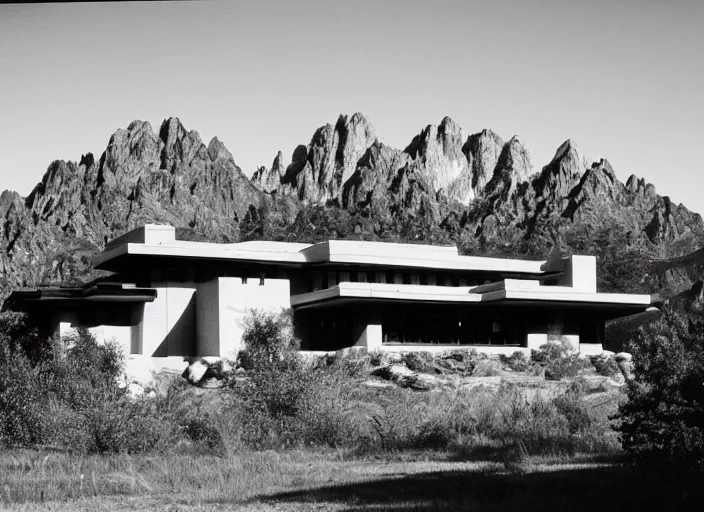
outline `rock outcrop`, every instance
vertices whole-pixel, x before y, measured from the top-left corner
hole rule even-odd
[[[298,146],[294,151],[291,162],[284,171],[280,152],[269,171],[261,170],[254,175],[253,180],[263,191],[295,196],[305,203],[318,203],[341,202],[341,196],[344,185],[353,174],[361,157],[377,139],[376,131],[366,117],[358,112],[349,117],[341,115],[335,125],[327,124],[317,129],[307,146]]]
[[[295,147],[288,163],[280,151],[269,168],[258,168],[249,181],[222,142],[215,138],[205,144],[196,131],[189,131],[175,118],[165,120],[156,133],[147,122],[135,121],[112,136],[99,159],[88,152],[77,162],[53,161],[41,181],[25,199],[10,190],[0,194],[0,271],[5,276],[4,289],[95,278],[90,261],[109,239],[146,222],[162,222],[176,225],[179,238],[224,241],[255,238],[294,239],[307,229],[318,236],[356,236],[437,243],[459,243],[467,252],[492,244],[508,256],[520,256],[526,244],[548,251],[571,229],[583,226],[586,236],[603,226],[620,225],[625,246],[644,248],[662,263],[654,265],[652,281],[675,292],[692,284],[703,258],[684,256],[704,245],[704,224],[700,215],[657,194],[653,186],[632,175],[625,183],[620,182],[607,159],[588,162],[571,139],[564,142],[547,165],[535,169],[528,150],[517,135],[506,141],[488,128],[465,138],[459,125],[448,117],[420,131],[403,150],[383,143],[368,118],[357,113],[318,128],[308,143]]]
[[[32,286],[47,282],[70,281],[75,277],[90,274],[92,258],[109,239],[146,222],[169,223],[187,232],[202,233],[210,239],[237,240],[238,224],[250,207],[262,205],[263,195],[244,175],[225,146],[216,137],[206,146],[195,131],[187,131],[177,118],[165,120],[157,135],[147,122],[136,121],[112,135],[104,153],[97,161],[92,154],[83,155],[79,163],[56,161],[51,164],[42,180],[23,201],[16,193],[4,192],[0,199],[3,230],[0,242],[0,267],[5,277],[5,287]]]

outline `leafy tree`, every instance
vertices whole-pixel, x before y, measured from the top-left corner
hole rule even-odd
[[[572,254],[588,254],[597,256],[597,286],[600,291],[611,292],[637,292],[646,293],[650,292],[649,285],[646,279],[651,270],[651,257],[646,247],[634,238],[633,233],[624,226],[614,222],[596,225],[588,224],[577,224],[571,227],[562,237],[563,249]]]
[[[620,407],[621,424],[619,428],[623,447],[639,459],[650,460],[669,460],[704,469],[704,318],[701,313],[702,305],[697,303],[690,309],[678,311],[668,307],[659,321],[641,329],[629,347],[633,355],[634,367],[634,377],[628,384],[629,401]]]

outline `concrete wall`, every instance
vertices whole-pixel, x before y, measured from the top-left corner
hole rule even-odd
[[[596,282],[597,282],[596,269],[596,258],[593,256],[582,256],[576,255],[571,257],[570,264],[568,267],[568,272],[571,276],[571,284],[574,289],[584,292],[592,293],[596,293],[597,289]]]
[[[533,332],[527,332],[527,348],[533,350],[538,350],[540,346],[545,345],[548,341],[548,337],[547,333]]]
[[[245,279],[238,277],[221,277],[199,285],[196,302],[197,355],[213,355],[234,357],[241,348],[242,335],[244,330],[244,320],[251,310],[256,309],[274,311],[290,307],[290,284],[288,279],[249,277]]]
[[[515,352],[522,352],[530,357],[530,351],[527,347],[506,346],[494,345],[496,346],[484,345],[426,345],[421,347],[410,345],[392,345],[384,344],[375,349],[384,352],[410,352],[415,351],[422,352],[437,353],[446,351],[461,350],[476,350],[478,353],[511,355]]]
[[[158,268],[152,272],[150,286],[157,290],[157,297],[152,303],[145,303],[143,319],[139,332],[139,344],[144,355],[159,357],[176,356],[188,356],[195,355],[195,346],[196,336],[195,327],[196,319],[195,294],[197,287],[196,283],[191,280],[181,281],[166,279]]]
[[[218,303],[220,296],[219,278],[216,278],[209,281],[198,284],[196,294],[196,356],[216,356],[220,354],[219,308]]]
[[[87,328],[88,332],[93,335],[96,340],[99,344],[104,344],[107,342],[115,342],[124,355],[129,355],[131,350],[132,338],[132,330],[131,326],[118,326],[105,325]],[[77,333],[77,328],[72,326],[70,322],[59,322],[59,333],[62,338],[73,335]]]

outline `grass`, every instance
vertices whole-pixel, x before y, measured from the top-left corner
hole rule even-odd
[[[603,459],[613,462],[620,452],[614,432],[610,431],[608,415],[616,408],[617,393],[598,393],[584,397],[576,394],[560,395],[565,404],[510,384],[495,390],[476,389],[421,393],[395,388],[374,389],[360,386],[353,378],[334,373],[310,387],[297,416],[284,429],[285,435],[274,428],[269,449],[256,450],[242,440],[242,426],[233,425],[242,418],[242,411],[222,398],[227,390],[206,392],[185,388],[178,399],[198,409],[219,409],[226,413],[212,421],[223,435],[223,445],[214,449],[193,440],[182,440],[161,453],[88,455],[76,452],[18,449],[0,452],[0,505],[13,510],[81,510],[162,509],[171,505],[176,510],[209,510],[210,504],[228,504],[255,510],[310,510],[289,496],[331,487],[347,488],[386,479],[398,481],[423,475],[464,474],[476,476],[534,473],[585,464],[595,469]],[[329,503],[320,510],[347,510],[351,503]],[[282,505],[272,496],[288,496]],[[468,498],[461,492],[458,499]]]
[[[519,467],[495,461],[452,461],[452,454],[426,451],[396,454],[385,458],[349,458],[333,450],[294,450],[283,452],[242,452],[224,457],[197,455],[124,456],[116,455],[77,457],[72,455],[22,450],[0,454],[0,477],[5,495],[0,503],[2,510],[23,511],[163,510],[180,511],[251,510],[292,511],[315,510],[333,511],[370,510],[514,510],[520,506],[522,510],[554,509],[561,510],[629,510],[633,507],[649,505],[658,509],[695,510],[703,504],[701,491],[693,478],[676,478],[663,474],[653,474],[619,463],[617,459],[601,460],[593,457],[555,458],[532,457]]]

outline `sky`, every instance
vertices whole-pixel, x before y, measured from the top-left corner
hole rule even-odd
[[[166,117],[178,117],[188,130],[196,129],[206,143],[215,135],[223,141],[247,176],[260,165],[270,166],[279,149],[289,160],[295,145],[308,143],[317,126],[335,122],[339,114],[365,113],[385,143],[403,149],[422,128],[450,115],[468,135],[489,127],[506,140],[518,134],[529,150],[536,171],[549,162],[560,144],[570,137],[590,160],[607,159],[623,182],[633,173],[654,184],[659,193],[704,214],[704,163],[704,0],[459,1],[443,0],[305,1],[301,0],[207,1],[189,2],[139,2],[0,5],[0,188],[28,194],[54,159],[79,160],[83,153],[102,154],[112,133],[137,119],[150,122],[155,131]]]

